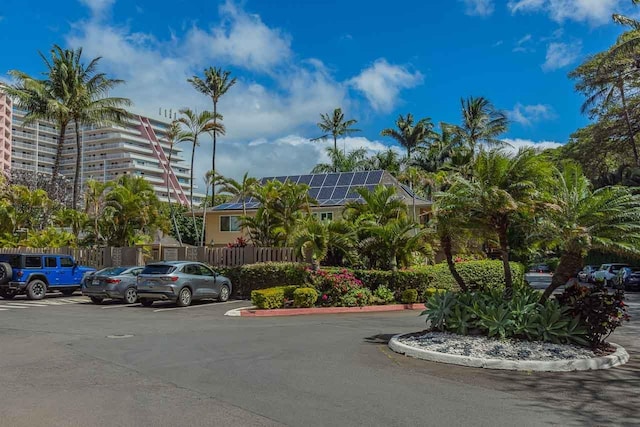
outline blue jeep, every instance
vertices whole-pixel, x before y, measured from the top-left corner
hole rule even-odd
[[[11,299],[19,294],[25,293],[30,300],[38,300],[44,298],[47,291],[59,291],[68,296],[81,287],[85,275],[97,271],[93,268],[78,265],[71,256],[65,255],[41,254],[23,254],[0,254],[0,297]]]

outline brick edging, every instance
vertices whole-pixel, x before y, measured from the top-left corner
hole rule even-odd
[[[285,316],[311,315],[318,314],[333,314],[356,313],[364,313],[387,312],[401,311],[410,310],[414,311],[419,310],[421,311],[425,309],[424,304],[420,303],[414,304],[400,304],[356,307],[324,307],[302,308],[270,309],[272,310],[251,308],[237,309],[241,317],[262,317]]]

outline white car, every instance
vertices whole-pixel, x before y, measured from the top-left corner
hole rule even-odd
[[[628,267],[628,264],[610,263],[608,264],[602,264],[599,270],[593,273],[593,278],[595,282],[603,283],[607,286],[611,286],[613,277],[614,278],[618,273],[621,268]]]

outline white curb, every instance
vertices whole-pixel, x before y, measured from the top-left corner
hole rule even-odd
[[[242,307],[234,309],[228,311],[224,314],[225,316],[236,317],[240,317],[241,315],[241,311],[244,310],[256,309],[258,307],[254,306],[250,306],[246,307]]]
[[[619,345],[611,343],[616,350],[613,354],[589,359],[574,359],[550,361],[534,361],[494,359],[488,359],[458,355],[437,352],[414,347],[401,343],[398,339],[406,335],[400,334],[395,336],[390,340],[388,345],[393,351],[407,356],[430,361],[453,364],[471,367],[506,370],[560,372],[607,369],[627,363],[629,359],[627,351]]]

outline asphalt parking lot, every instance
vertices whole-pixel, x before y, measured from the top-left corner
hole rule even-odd
[[[279,425],[302,426],[402,426],[425,425],[435,426],[636,425],[640,424],[640,344],[640,294],[629,294],[628,301],[633,319],[611,339],[627,348],[632,360],[623,367],[605,371],[558,374],[495,371],[451,366],[411,359],[391,352],[385,344],[393,334],[421,330],[425,321],[412,312],[269,318],[232,318],[222,315],[229,309],[247,305],[246,301],[198,304],[184,309],[168,304],[155,304],[150,308],[117,304],[93,305],[81,296],[49,298],[37,303],[20,299],[0,303],[0,426],[262,426]]]

